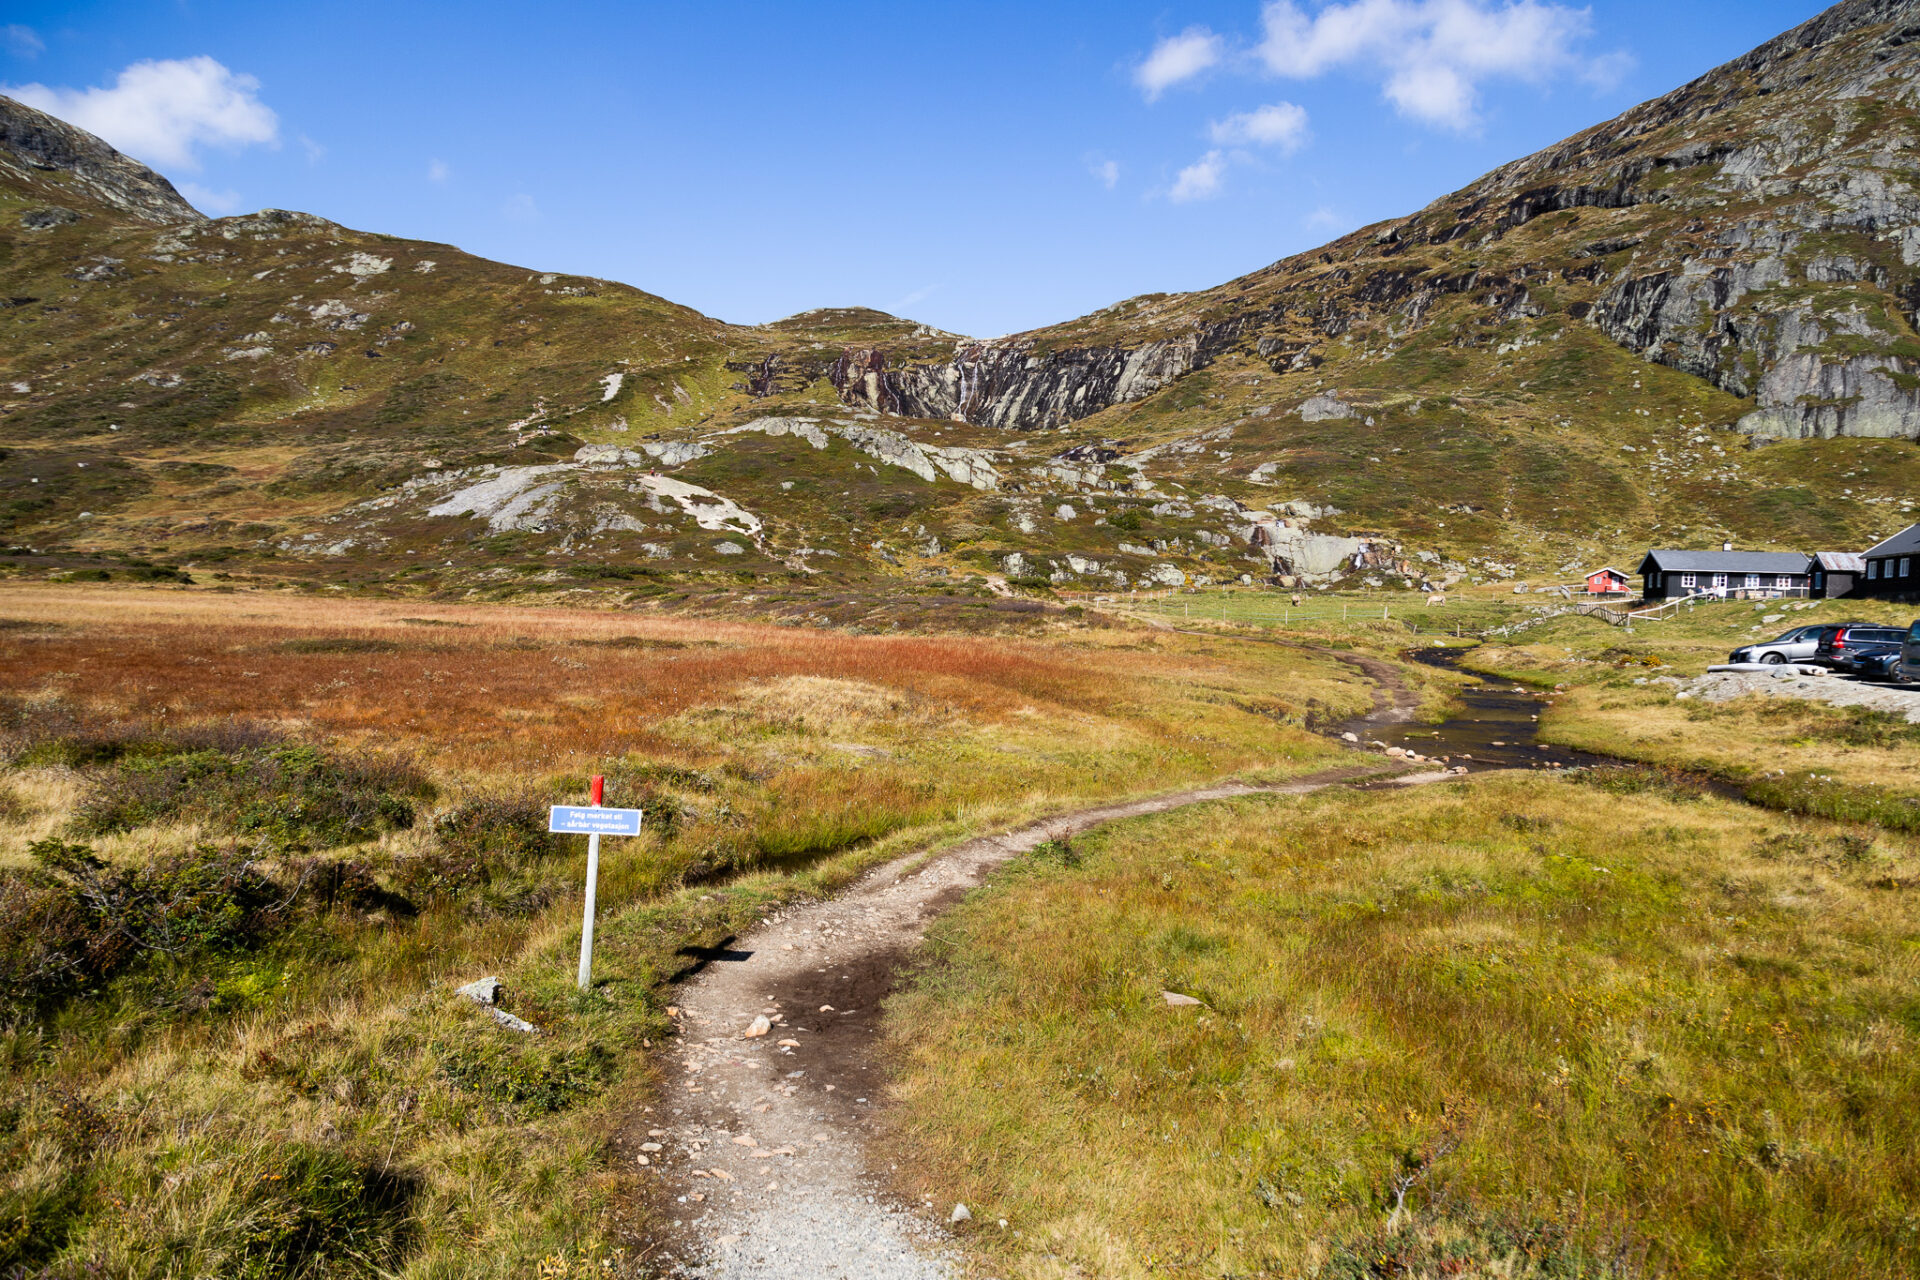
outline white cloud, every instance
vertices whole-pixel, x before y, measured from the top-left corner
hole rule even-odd
[[[518,222],[535,222],[541,215],[533,196],[525,193],[518,193],[509,199],[503,208],[502,213],[508,220]]]
[[[44,51],[45,44],[32,28],[19,24],[9,24],[0,28],[0,43],[9,55],[22,58],[32,58]]]
[[[1224,41],[1205,27],[1195,25],[1178,35],[1161,40],[1135,71],[1134,78],[1149,102],[1156,100],[1164,90],[1201,74],[1221,62],[1224,51]]]
[[[1350,223],[1346,217],[1330,207],[1322,205],[1316,208],[1302,219],[1302,225],[1309,230],[1332,233],[1336,233],[1349,229]]]
[[[1116,187],[1120,174],[1120,167],[1116,161],[1109,160],[1089,162],[1089,171],[1102,185],[1106,189],[1110,191]]]
[[[1576,45],[1591,32],[1590,11],[1537,0],[1344,0],[1308,17],[1294,0],[1271,0],[1263,10],[1264,38],[1256,51],[1270,72],[1291,78],[1311,78],[1338,67],[1353,67],[1379,75],[1384,96],[1404,115],[1438,126],[1464,130],[1474,123],[1480,82],[1495,78],[1510,78],[1538,84],[1563,73],[1589,79],[1621,74],[1620,54],[1593,59],[1576,52]]]
[[[309,165],[318,164],[326,155],[327,149],[324,145],[303,134],[298,137]]]
[[[1298,149],[1308,139],[1308,112],[1293,103],[1282,102],[1259,107],[1251,112],[1239,113],[1209,124],[1208,132],[1212,141],[1219,146],[1273,146],[1287,153]]]
[[[1199,160],[1180,171],[1168,195],[1171,201],[1182,203],[1212,198],[1220,193],[1227,166],[1225,153],[1217,149],[1208,152]]]
[[[904,316],[907,311],[937,291],[938,285],[930,284],[913,290],[902,297],[886,304],[883,310],[897,316]]]
[[[159,167],[194,171],[200,168],[195,150],[206,145],[233,146],[277,142],[278,117],[256,97],[260,82],[250,75],[236,74],[209,56],[188,59],[138,62],[120,72],[113,86],[75,90],[35,84],[3,87],[5,94],[92,132],[127,154]]]
[[[436,158],[429,161],[426,175],[429,181],[437,183],[443,183],[449,180],[451,175],[450,165],[443,161]]]
[[[241,194],[231,189],[216,191],[190,181],[180,182],[177,189],[193,205],[203,211],[218,216],[222,216],[238,212],[243,207]]]

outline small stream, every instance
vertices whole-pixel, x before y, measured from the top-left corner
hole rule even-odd
[[[1460,714],[1437,724],[1386,722],[1374,715],[1340,726],[1340,731],[1354,732],[1363,742],[1381,742],[1472,771],[1519,768],[1570,768],[1619,763],[1607,757],[1537,742],[1538,720],[1553,695],[1465,671],[1458,661],[1464,649],[1424,648],[1406,652],[1406,659],[1463,674],[1473,681],[1455,694],[1463,708]]]

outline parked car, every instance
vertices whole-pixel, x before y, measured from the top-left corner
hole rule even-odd
[[[1755,663],[1778,664],[1811,660],[1815,655],[1824,625],[1816,624],[1793,629],[1773,640],[1749,644],[1733,651],[1729,660],[1734,663]]]
[[[1899,659],[1888,673],[1888,678],[1902,682],[1920,678],[1920,620],[1916,620],[1906,633]]]
[[[1833,669],[1838,672],[1862,678],[1887,678],[1888,663],[1898,662],[1905,633],[1899,633],[1901,640],[1888,640],[1871,637],[1857,638],[1835,657]]]
[[[1888,648],[1898,648],[1904,645],[1908,632],[1897,628],[1864,624],[1844,624],[1823,629],[1813,662],[1838,670],[1848,670],[1855,654],[1863,650],[1883,651]]]
[[[1845,669],[1862,679],[1872,680],[1899,681],[1902,677],[1902,646],[1891,645],[1883,647],[1875,645],[1864,647],[1855,653]]]

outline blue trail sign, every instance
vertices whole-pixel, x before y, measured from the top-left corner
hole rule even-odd
[[[624,809],[595,806],[551,806],[549,831],[555,833],[620,836],[637,836],[641,834],[642,811],[637,809]]]
[[[600,836],[637,836],[641,834],[642,810],[603,807],[604,776],[596,775],[590,780],[590,806],[550,806],[549,832],[589,835],[581,952],[576,984],[583,993],[589,990],[596,903]]]

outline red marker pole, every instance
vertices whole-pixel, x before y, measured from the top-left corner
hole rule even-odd
[[[597,875],[600,837],[598,833],[589,834],[589,842],[581,952],[577,981],[578,987],[583,993],[591,989],[591,966],[597,883]],[[597,807],[603,806],[604,776],[595,774],[590,781],[590,805]]]

